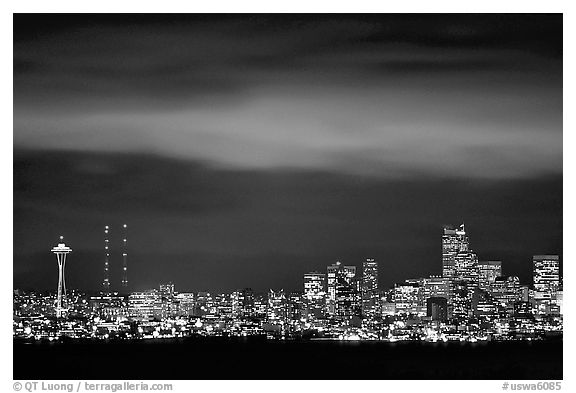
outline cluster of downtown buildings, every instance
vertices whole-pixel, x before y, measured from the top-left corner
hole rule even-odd
[[[199,336],[241,337],[254,336],[278,339],[335,339],[346,340],[369,339],[393,341],[413,340],[440,341],[458,341],[537,339],[562,336],[562,285],[559,257],[555,255],[537,255],[533,257],[533,286],[523,285],[516,276],[502,276],[501,261],[479,261],[477,255],[471,250],[465,227],[445,227],[442,236],[442,275],[409,279],[385,290],[378,286],[378,262],[373,259],[365,259],[360,273],[356,267],[337,262],[327,267],[326,272],[311,272],[303,275],[303,292],[270,290],[266,293],[256,293],[247,288],[229,293],[177,292],[172,283],[160,284],[158,289],[122,294],[110,291],[106,274],[104,291],[92,296],[72,291],[62,297],[60,289],[56,295],[14,291],[14,337],[26,339],[98,338],[111,339],[165,338]]]

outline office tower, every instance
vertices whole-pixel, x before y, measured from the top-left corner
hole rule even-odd
[[[315,272],[312,272],[304,274],[304,294],[303,298],[304,308],[304,316],[308,319],[317,319],[324,316],[324,309],[326,301],[325,282],[326,284],[326,274]]]
[[[348,278],[346,274],[338,272],[337,276],[336,299],[336,319],[345,324],[349,324],[353,318],[360,319],[361,317],[361,300],[359,282],[356,278]]]
[[[162,300],[159,291],[155,289],[144,291],[131,293],[128,298],[128,306],[129,314],[132,318],[136,318],[146,320],[153,318],[160,319],[162,316]]]
[[[439,321],[443,322],[447,321],[448,315],[448,310],[447,299],[444,297],[431,297],[426,300],[427,308],[427,316],[431,318],[434,321]]]
[[[478,280],[479,288],[486,291],[489,291],[490,287],[497,277],[500,277],[502,274],[502,265],[501,261],[483,261],[478,263]]]
[[[373,259],[367,259],[363,263],[363,271],[361,287],[362,307],[362,316],[371,319],[375,318],[378,314],[379,305],[378,282],[378,263]]]
[[[122,276],[121,285],[123,288],[127,288],[128,284],[127,261],[128,254],[127,251],[127,225],[123,223],[123,230],[122,253]]]
[[[110,264],[110,252],[109,231],[109,227],[107,224],[104,231],[104,246],[105,252],[104,267],[104,277],[102,285],[102,290],[104,294],[108,294],[110,291],[109,262]]]
[[[63,317],[67,311],[66,306],[66,294],[65,275],[65,271],[66,255],[73,251],[71,248],[67,247],[63,241],[63,236],[60,236],[60,242],[57,246],[52,248],[51,252],[55,254],[57,258],[58,268],[59,273],[58,276],[58,282],[57,293],[56,306],[55,310],[57,318]]]
[[[460,252],[468,250],[468,238],[463,224],[456,228],[449,226],[444,227],[442,239],[442,277],[452,278],[455,274],[455,257]]]
[[[394,285],[393,297],[393,301],[395,305],[396,314],[419,314],[421,311],[421,295],[422,287],[417,283],[399,283]]]
[[[535,255],[533,258],[533,279],[534,281],[535,299],[549,301],[553,301],[560,286],[560,267],[558,255]]]
[[[337,301],[337,289],[339,285],[339,277],[344,282],[348,282],[348,285],[352,285],[352,281],[355,277],[356,273],[356,266],[344,266],[338,260],[336,263],[327,267],[327,312],[332,317],[336,315]]]
[[[268,303],[266,315],[268,323],[280,325],[284,325],[286,323],[287,313],[287,300],[285,295],[284,290],[274,291],[271,288],[268,293]]]

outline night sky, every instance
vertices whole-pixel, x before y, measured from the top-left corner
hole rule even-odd
[[[562,254],[562,15],[373,15],[255,15],[115,15],[14,15],[14,284],[15,288],[56,289],[57,263],[50,251],[62,234],[74,251],[67,265],[67,287],[97,291],[103,279],[104,225],[112,226],[112,286],[119,289],[121,257],[119,229],[124,222],[129,225],[129,283],[132,290],[156,287],[160,281],[173,281],[179,291],[230,291],[240,288],[302,290],[302,274],[338,261],[359,266],[367,256],[380,263],[380,280],[384,287],[409,278],[441,273],[441,226],[465,222],[472,246],[481,260],[502,259],[504,274],[518,275],[524,283],[531,283],[531,257],[543,253]]]

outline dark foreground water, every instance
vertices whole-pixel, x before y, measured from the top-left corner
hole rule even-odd
[[[178,339],[174,340],[150,340],[127,342],[18,343],[14,341],[14,379],[538,379],[562,379],[562,341],[549,342],[433,343],[340,342],[336,341],[262,341],[258,340]]]

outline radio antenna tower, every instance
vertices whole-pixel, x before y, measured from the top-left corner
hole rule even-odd
[[[128,284],[127,269],[127,255],[128,257],[127,250],[127,225],[123,223],[123,234],[122,255],[123,259],[122,274],[122,280],[121,284],[123,288],[127,288]]]
[[[102,285],[104,293],[110,293],[109,266],[110,257],[109,232],[109,226],[106,224],[104,232],[105,257],[104,266],[104,279]]]
[[[64,243],[63,236],[60,236],[60,242],[56,247],[52,248],[51,252],[55,254],[57,258],[58,265],[59,271],[59,276],[57,293],[56,314],[56,318],[62,318],[67,310],[66,305],[66,291],[65,278],[64,274],[65,268],[66,257],[68,253],[72,252],[71,248],[67,247]]]

